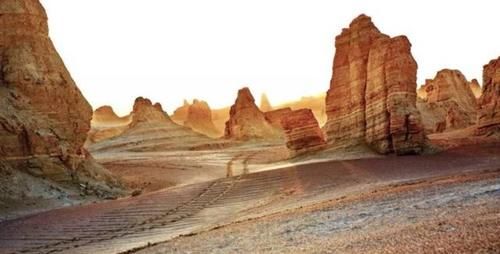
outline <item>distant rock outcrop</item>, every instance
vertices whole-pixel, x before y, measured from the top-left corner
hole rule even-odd
[[[286,107],[288,108],[283,108],[266,112],[264,114],[266,121],[270,123],[273,127],[278,128],[282,128],[281,123],[282,118],[292,112],[291,108],[290,108]]]
[[[478,125],[477,134],[482,135],[500,131],[500,57],[490,61],[483,69],[483,87],[482,94],[479,100]]]
[[[77,183],[94,179],[106,181],[110,183],[114,181],[103,168],[96,164],[83,148],[90,126],[92,115],[92,109],[74,82],[48,36],[47,15],[38,0],[1,0],[0,5],[0,151],[0,157],[10,168],[57,182],[66,182]]]
[[[282,117],[281,122],[282,128],[284,129],[286,140],[286,146],[296,155],[308,152],[316,151],[322,149],[326,146],[324,135],[314,115],[310,109],[302,109],[288,112]]]
[[[243,140],[266,138],[273,138],[281,136],[281,131],[271,126],[266,120],[263,112],[255,105],[255,101],[249,89],[248,88],[244,88],[238,91],[238,96],[234,104],[230,110],[230,117],[226,124],[225,133],[225,137],[230,139]]]
[[[461,72],[457,70],[444,69],[438,72],[434,79],[427,79],[425,85],[421,87],[425,89],[427,96],[425,100],[418,103],[418,107],[422,115],[425,128],[428,133],[441,132],[468,127],[476,123],[477,105],[476,99],[469,83]]]
[[[188,127],[195,131],[199,133],[204,134],[210,137],[217,137],[222,135],[216,128],[212,120],[212,113],[210,108],[208,104],[204,101],[200,101],[195,99],[191,105],[189,106],[187,118],[184,124],[184,126]]]
[[[114,111],[112,107],[105,105],[107,106],[102,106],[96,109],[93,113],[92,122],[103,123],[109,123],[120,122],[124,120],[118,116]]]
[[[261,96],[260,105],[260,110],[263,112],[267,112],[273,110],[273,107],[272,107],[270,102],[266,94],[264,92]]]
[[[160,123],[164,122],[173,123],[169,116],[164,112],[160,103],[155,103],[154,106],[149,99],[141,97],[137,97],[134,103],[133,110],[131,114],[131,121],[129,125],[131,128],[136,126],[140,124],[147,124]]]
[[[188,101],[186,100],[184,100],[183,105],[175,110],[171,118],[174,122],[181,124],[185,122],[187,119],[190,105]]]
[[[337,37],[335,43],[336,47],[331,84],[327,94],[326,103],[327,122],[324,127],[329,143],[341,146],[351,146],[366,143],[380,153],[414,154],[422,152],[425,140],[420,114],[416,108],[416,75],[417,65],[411,54],[411,45],[407,38],[403,36],[392,38],[381,33],[372,22],[370,17],[361,14]]]

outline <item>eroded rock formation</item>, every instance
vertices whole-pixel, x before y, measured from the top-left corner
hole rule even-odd
[[[189,107],[188,112],[187,119],[184,124],[184,126],[188,127],[195,131],[206,135],[212,137],[217,137],[222,135],[216,128],[212,120],[212,113],[210,108],[208,104],[204,101],[196,100],[196,98]]]
[[[403,36],[392,38],[381,33],[372,22],[370,17],[360,14],[335,40],[336,51],[333,67],[333,74],[330,87],[327,93],[326,104],[327,122],[324,127],[329,143],[341,146],[351,146],[367,143],[379,153],[413,154],[421,152],[425,141],[420,115],[416,107],[416,75],[417,65],[411,54],[411,45],[407,38]]]
[[[92,115],[92,109],[74,82],[54,47],[48,35],[47,15],[38,0],[1,0],[0,6],[0,157],[11,169],[29,173],[29,174],[58,182],[77,182],[92,179],[104,180],[110,183],[114,181],[103,168],[96,164],[83,148],[90,126]]]
[[[273,107],[272,107],[270,102],[266,94],[264,92],[261,96],[260,105],[260,110],[263,112],[267,112],[273,110]]]
[[[288,108],[283,108],[266,112],[264,114],[266,121],[270,123],[273,127],[278,128],[282,128],[281,123],[282,118],[288,114],[292,112],[291,108],[286,107]]]
[[[478,125],[477,134],[487,134],[500,131],[500,57],[490,61],[483,69],[483,87],[482,94],[479,100]]]
[[[284,130],[286,139],[286,145],[295,155],[307,152],[316,151],[325,147],[326,143],[323,132],[320,127],[314,115],[310,109],[299,109],[301,110],[289,111],[281,118],[281,125]]]
[[[434,79],[427,79],[425,85],[421,87],[424,88],[427,95],[425,100],[418,103],[418,107],[423,116],[423,123],[428,133],[439,132],[464,128],[475,124],[476,120],[477,106],[476,99],[469,83],[461,72],[457,70],[444,69],[438,72]]]
[[[255,105],[255,101],[249,89],[247,88],[243,88],[238,91],[238,96],[234,104],[230,110],[230,117],[226,124],[225,133],[225,137],[228,138],[240,140],[244,140],[264,138],[271,138],[281,136],[281,131],[271,126],[266,120],[263,112]]]
[[[96,109],[93,113],[92,122],[101,123],[110,123],[121,122],[123,119],[118,116],[114,111],[112,107],[105,105],[107,106],[102,106]]]
[[[171,119],[177,123],[181,124],[185,122],[187,120],[190,103],[186,100],[184,100],[183,105],[175,110],[171,118]]]
[[[160,103],[155,103],[154,106],[149,99],[141,97],[137,97],[134,103],[133,110],[131,114],[131,121],[129,125],[132,128],[140,124],[150,124],[166,122],[169,123],[173,123],[169,116],[164,112]]]

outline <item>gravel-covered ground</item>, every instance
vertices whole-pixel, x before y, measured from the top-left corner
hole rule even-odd
[[[500,170],[437,178],[421,181],[386,186],[367,193],[350,196],[285,213],[276,214],[234,224],[189,236],[180,237],[171,241],[141,250],[136,253],[303,253],[500,253]]]

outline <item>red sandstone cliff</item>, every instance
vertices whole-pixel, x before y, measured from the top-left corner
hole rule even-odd
[[[490,61],[483,69],[483,89],[482,94],[479,100],[478,127],[477,134],[487,134],[500,131],[500,57]]]

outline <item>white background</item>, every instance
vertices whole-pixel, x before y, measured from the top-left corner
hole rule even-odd
[[[167,112],[171,112],[186,99],[198,98],[206,100],[214,108],[232,105],[239,88],[246,85],[250,87],[258,103],[261,92],[266,92],[272,104],[325,92],[329,86],[334,49],[334,37],[357,16],[362,13],[369,15],[381,32],[393,36],[403,34],[408,36],[413,45],[413,54],[419,65],[418,79],[419,85],[443,68],[460,69],[468,79],[476,78],[481,82],[482,66],[500,55],[500,1],[358,1],[293,1],[253,0],[249,1],[225,0],[196,1],[192,0],[42,0],[49,16],[50,34],[58,50],[81,90],[93,106],[112,105],[119,114],[128,114],[136,96],[145,96],[162,103]]]

